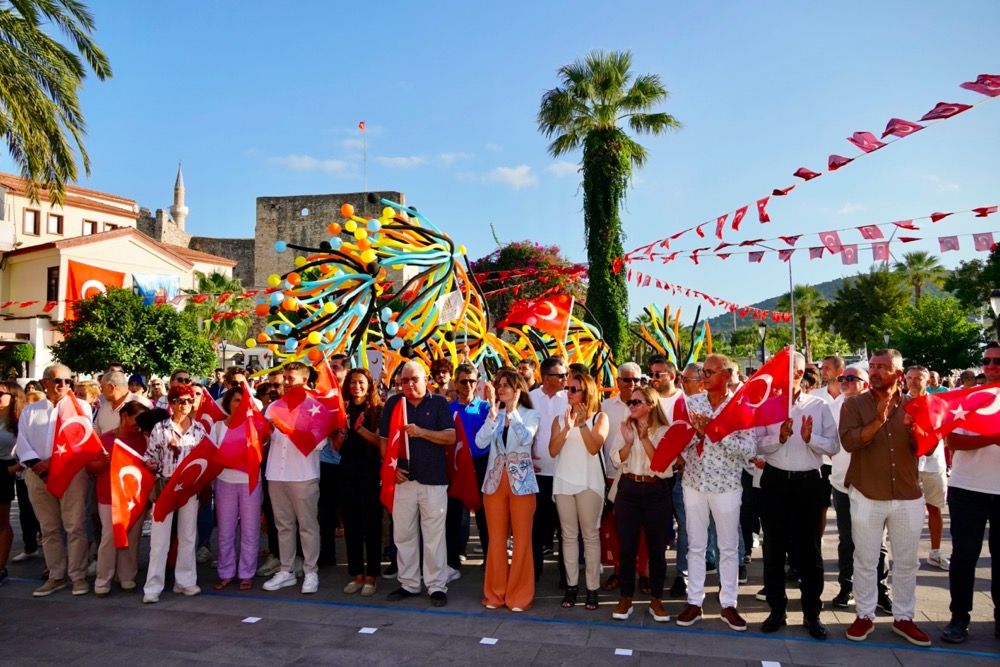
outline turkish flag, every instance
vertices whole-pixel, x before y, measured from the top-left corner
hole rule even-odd
[[[408,437],[406,433],[407,417],[407,402],[405,396],[400,396],[393,410],[390,421],[386,449],[381,468],[381,486],[380,499],[382,503],[391,514],[393,509],[395,486],[399,459],[408,457]]]
[[[111,453],[110,470],[111,494],[111,503],[114,539],[116,548],[124,548],[128,546],[128,532],[136,522],[144,515],[149,497],[154,485],[155,477],[145,466],[143,457],[120,440],[116,439]]]
[[[766,363],[742,386],[738,389],[727,405],[722,410],[708,425],[705,432],[711,441],[717,443],[730,434],[736,431],[783,422],[789,414],[790,375],[791,353],[790,348],[785,348]]]
[[[828,167],[829,171],[834,171],[853,161],[853,158],[848,158],[835,154],[831,154],[828,159]]]
[[[889,135],[904,137],[920,130],[924,127],[916,123],[897,118],[893,118],[888,123],[882,135],[883,138]]]
[[[793,177],[794,176],[802,178],[807,181],[820,176],[822,174],[808,169],[802,166],[793,173]]]
[[[180,462],[154,504],[153,517],[155,521],[162,522],[172,513],[183,506],[217,477],[225,467],[219,460],[219,451],[207,436]]]
[[[790,236],[780,236],[779,239],[783,241],[790,246],[795,246],[799,238],[801,238],[801,233],[800,235]]]
[[[915,226],[911,220],[904,221],[900,221],[891,223],[901,229],[905,229],[910,230],[919,231],[919,227]]]
[[[87,463],[93,460],[104,450],[98,436],[94,433],[91,415],[85,414],[73,393],[68,393],[56,405],[55,434],[46,485],[48,491],[54,496],[61,498],[74,478]]]
[[[94,296],[99,293],[106,293],[108,287],[122,287],[125,279],[125,273],[95,267],[68,259],[67,266],[67,282],[66,293],[69,304],[66,309],[65,320],[69,321],[75,319],[75,313],[72,307],[73,302]]]
[[[226,467],[246,472],[249,477],[249,492],[253,492],[259,480],[260,466],[262,459],[262,450],[261,441],[269,438],[271,430],[270,425],[257,407],[248,384],[243,380],[241,400],[232,413],[226,433],[218,444],[219,450],[218,461]]]
[[[702,226],[703,228],[706,223],[702,223],[701,225],[697,226],[695,230],[697,235],[702,238],[704,238],[705,234],[702,230]]]
[[[809,250],[810,260],[822,258],[825,248],[826,247],[810,247]]]
[[[987,217],[991,214],[995,213],[999,210],[997,206],[991,206],[987,207],[980,207],[971,210],[977,215],[974,217]]]
[[[690,422],[685,396],[680,396],[675,400],[670,418],[670,425],[657,445],[656,450],[650,464],[650,469],[655,472],[665,472],[692,440],[696,432]]]
[[[503,320],[495,326],[498,330],[516,324],[523,324],[533,327],[551,335],[559,342],[564,341],[568,333],[574,298],[567,294],[557,294],[513,308]],[[645,275],[646,281],[642,286],[648,286],[651,278]]]
[[[837,231],[829,231],[827,232],[823,232],[819,234],[821,241],[828,250],[832,253],[836,253],[840,252],[842,248],[842,244]]]
[[[922,240],[922,238],[920,237],[898,237],[898,240],[904,243],[908,243]]]
[[[991,232],[974,234],[973,235],[974,245],[977,252],[990,251],[994,244],[994,238]]]
[[[337,413],[314,396],[304,387],[296,387],[285,392],[283,396],[269,405],[267,417],[276,428],[289,438],[298,450],[305,456],[309,456],[325,438],[331,434],[339,420],[343,420],[343,412]]]
[[[957,236],[938,237],[940,252],[955,251],[960,250],[959,241]]]
[[[1000,96],[1000,75],[994,75],[982,74],[977,77],[976,82],[967,82],[960,84],[960,88],[992,97]]]
[[[789,262],[794,252],[794,249],[782,249],[778,251],[779,259],[784,262]]]
[[[1000,432],[1000,382],[987,385],[933,394],[927,394],[913,399],[904,406],[904,410],[914,419],[915,427],[914,432],[918,445],[918,456],[930,451],[939,440],[959,428],[983,435],[993,435]]]
[[[366,126],[365,121],[361,121],[358,123],[358,127],[362,132],[366,131]]]
[[[716,236],[720,241],[723,237],[723,231],[726,221],[728,217],[728,213],[718,217],[716,227]]]
[[[788,194],[792,190],[797,186],[793,185],[780,189],[776,189],[778,188],[772,190],[772,196],[784,196]]]
[[[971,105],[956,103],[949,103],[939,102],[934,108],[919,119],[923,121],[946,119],[970,109]]]
[[[871,240],[882,239],[884,237],[880,229],[877,225],[868,225],[857,228],[864,239]]]
[[[758,211],[759,223],[765,223],[770,222],[770,218],[766,210],[766,207],[770,197],[764,197],[756,202],[757,207]]]
[[[872,244],[873,257],[873,261],[889,261],[890,254],[889,249],[889,242],[878,242]]]
[[[880,148],[885,146],[886,144],[880,141],[870,132],[856,132],[850,137],[847,140],[865,153],[869,153]]]
[[[858,264],[858,245],[846,245],[841,248],[842,263],[846,265]]]
[[[748,255],[748,259],[750,263],[759,263],[763,260],[764,252],[750,252]]]
[[[471,453],[470,446],[460,415],[456,412],[454,418],[456,433],[456,444],[446,446],[446,457],[449,482],[448,495],[460,500],[465,508],[471,512],[477,511],[481,506],[481,500]]]
[[[732,228],[734,231],[738,231],[740,225],[748,210],[748,206],[743,206],[734,213],[734,217],[732,223]]]
[[[347,418],[341,388],[325,356],[316,368],[317,372],[316,390],[309,392],[334,413],[334,430],[347,429]]]
[[[930,215],[930,220],[931,218],[932,223],[936,223],[945,218],[953,214],[950,212],[946,213],[942,212],[935,212]]]
[[[215,423],[225,420],[227,416],[220,406],[215,402],[207,392],[204,392],[200,403],[194,417],[196,421],[200,422],[207,432],[210,433]]]

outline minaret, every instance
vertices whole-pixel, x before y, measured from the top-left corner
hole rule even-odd
[[[174,198],[173,205],[169,208],[169,212],[172,218],[180,230],[184,230],[184,223],[189,211],[184,202],[185,198],[185,188],[182,174],[181,165],[179,162],[177,176],[174,188]]]

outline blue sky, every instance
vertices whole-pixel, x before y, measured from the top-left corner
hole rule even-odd
[[[112,61],[114,79],[88,85],[83,96],[94,175],[82,185],[135,199],[149,209],[169,207],[177,161],[183,160],[189,213],[188,230],[196,235],[247,237],[253,233],[256,196],[353,192],[363,188],[360,120],[368,124],[368,183],[372,190],[398,190],[476,258],[495,250],[490,223],[503,241],[525,239],[557,244],[575,261],[584,261],[578,158],[551,159],[534,122],[541,95],[557,84],[556,69],[594,49],[632,49],[635,73],[659,73],[672,95],[662,109],[685,123],[681,132],[638,140],[649,149],[649,165],[636,175],[623,215],[630,249],[734,210],[794,181],[792,172],[803,166],[823,172],[828,154],[857,155],[844,138],[861,129],[879,134],[891,116],[915,121],[939,101],[973,103],[983,97],[957,87],[983,73],[1000,74],[999,3],[994,0],[805,3],[801,2],[461,2],[285,3],[185,0],[147,3],[109,0],[92,4],[98,28],[96,37]],[[761,227],[752,214],[729,240],[817,232],[1000,203],[1000,101],[993,100],[802,187],[768,207],[773,223]],[[787,267],[772,256],[757,265],[738,257],[638,267],[657,277],[742,304],[787,290]],[[1000,230],[1000,215],[981,220],[968,215],[922,225],[926,241],[905,246],[937,252],[936,236]],[[809,262],[800,249],[793,260],[796,282],[819,282],[867,268],[867,261],[847,268],[835,256]],[[694,309],[700,301],[632,287],[633,311],[649,303]],[[961,238],[963,249],[940,257],[946,267],[975,256],[970,237]],[[708,245],[689,235],[674,248]],[[862,242],[858,232],[845,232],[844,243]],[[799,248],[818,244],[816,235],[799,240]]]

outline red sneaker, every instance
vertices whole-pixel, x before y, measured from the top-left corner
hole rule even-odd
[[[914,645],[924,647],[929,647],[932,643],[930,637],[916,626],[912,620],[905,619],[894,621],[892,629],[894,633],[901,636]]]
[[[873,620],[865,616],[858,616],[854,622],[846,632],[846,637],[850,640],[859,642],[864,641],[870,635],[874,628]]]

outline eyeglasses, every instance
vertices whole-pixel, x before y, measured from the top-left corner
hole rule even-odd
[[[670,374],[669,372],[663,371],[658,371],[654,372],[651,372],[650,375],[655,378],[664,377]]]
[[[476,379],[463,379],[455,381],[459,384],[466,385],[474,385],[478,382],[477,381]]]
[[[579,387],[570,386],[565,389],[571,394],[575,394],[584,391]]]
[[[703,369],[700,372],[703,378],[707,378],[711,377],[717,373],[728,374],[730,369],[715,370]]]
[[[635,407],[640,405],[647,404],[646,401],[638,399],[632,399],[624,403],[629,407]]]
[[[545,377],[557,377],[561,379],[565,379],[568,377],[568,373],[550,373],[545,375],[547,376]]]
[[[56,386],[64,386],[73,387],[73,380],[66,378],[55,378],[50,381]]]
[[[177,377],[173,379],[175,382],[183,384],[189,384],[192,382],[192,378],[188,377]]]
[[[861,377],[854,375],[841,375],[843,376],[838,376],[837,380],[839,383],[852,382],[856,382],[861,381]]]
[[[415,384],[425,378],[422,376],[418,376],[414,377],[402,377],[398,379],[401,384]]]
[[[1000,366],[1000,357],[990,358],[988,357],[981,360],[981,366],[985,367],[991,364],[998,366]]]
[[[637,384],[641,382],[641,378],[633,378],[617,377],[618,381],[631,384]]]
[[[681,381],[687,383],[693,382],[697,382],[700,380],[697,378],[691,378],[683,377],[682,375]]]
[[[172,401],[173,404],[178,405],[193,405],[195,401],[193,398],[177,398]]]

